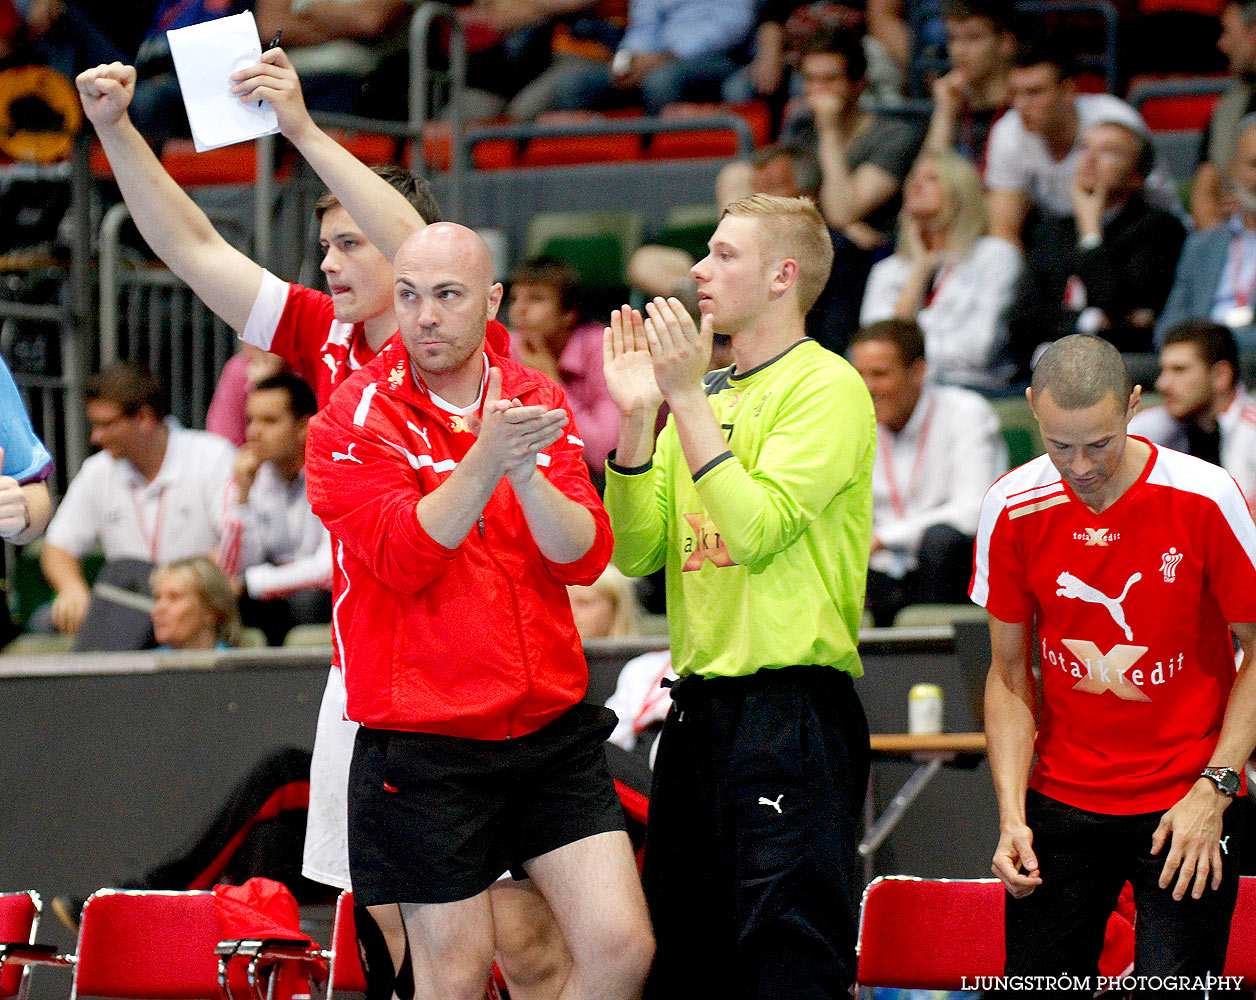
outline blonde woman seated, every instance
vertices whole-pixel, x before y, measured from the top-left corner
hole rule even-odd
[[[934,381],[990,390],[1005,387],[1015,368],[1005,349],[1008,341],[1007,314],[1022,267],[1021,251],[1003,240],[988,236],[988,221],[980,176],[969,162],[953,152],[923,153],[906,180],[896,253],[872,267],[860,311],[861,327],[890,317],[916,321],[924,334],[929,372]]]
[[[149,581],[155,602],[151,613],[155,640],[159,649],[170,650],[228,648],[239,645],[243,633],[235,596],[228,578],[210,559],[202,556],[167,563],[153,571]]]

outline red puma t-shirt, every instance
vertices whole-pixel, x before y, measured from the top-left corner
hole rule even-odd
[[[988,490],[981,509],[970,596],[998,619],[1012,624],[1036,619],[1044,694],[1029,786],[1068,805],[1104,814],[1136,814],[1169,808],[1195,783],[1215,747],[1236,669],[1228,623],[1256,622],[1256,526],[1233,479],[1222,469],[1192,457],[1151,445],[1151,455],[1138,481],[1101,515],[1091,512],[1064,483],[1046,455],[1004,475]]]

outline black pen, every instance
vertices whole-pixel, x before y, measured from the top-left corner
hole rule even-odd
[[[270,42],[264,47],[263,52],[268,51],[279,47],[281,42],[283,28],[278,28]],[[260,109],[263,103],[260,99],[257,104]]]

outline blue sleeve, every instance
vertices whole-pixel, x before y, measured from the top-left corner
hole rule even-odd
[[[663,51],[664,45],[661,36],[661,20],[662,16],[658,0],[632,0],[629,9],[629,18],[625,34],[620,44],[620,49],[632,52],[655,53]]]
[[[3,465],[0,472],[24,484],[44,480],[53,472],[53,460],[45,445],[35,434],[21,396],[6,363],[0,358],[0,445],[4,452]]]

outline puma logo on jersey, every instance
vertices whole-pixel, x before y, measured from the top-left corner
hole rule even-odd
[[[330,370],[332,380],[334,381],[339,372],[335,359],[331,354],[327,353],[322,355],[322,361]]]
[[[1126,621],[1122,605],[1132,585],[1142,578],[1140,572],[1135,572],[1127,581],[1119,598],[1111,598],[1068,572],[1062,572],[1057,578],[1058,588],[1055,595],[1101,605],[1106,609],[1114,621],[1123,631],[1127,640],[1133,640],[1133,633]]]
[[[353,455],[353,450],[357,443],[355,442],[349,444],[346,452],[339,452],[333,451],[331,457],[334,462],[349,461],[358,464],[363,464],[362,460]]]
[[[779,814],[783,814],[780,804],[783,798],[782,792],[774,801],[764,796],[759,796],[757,804],[770,806]]]
[[[407,421],[407,426],[415,433],[422,438],[429,449],[431,448],[431,443],[429,437],[428,431],[415,425],[413,422]]]

